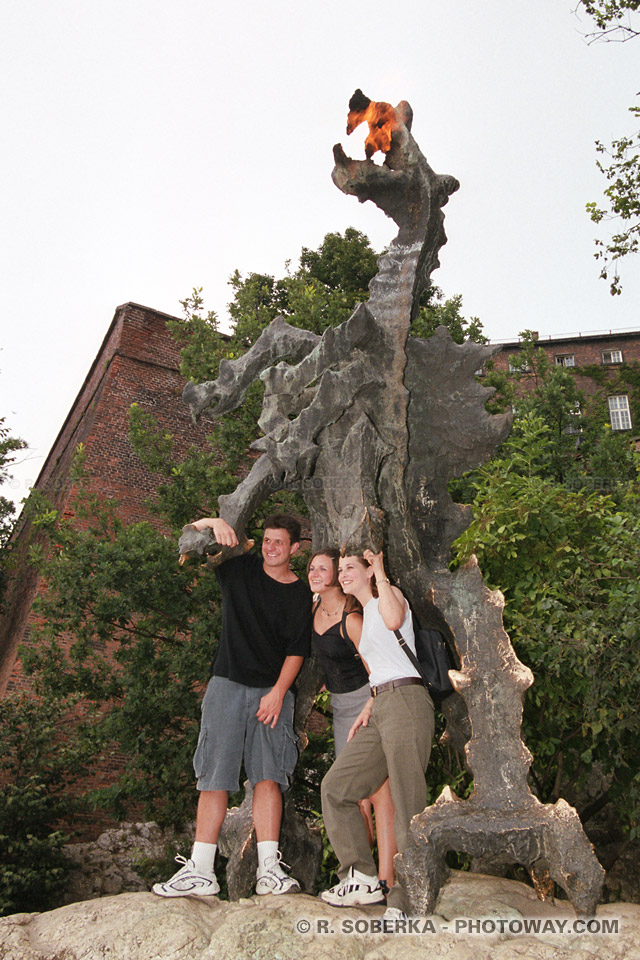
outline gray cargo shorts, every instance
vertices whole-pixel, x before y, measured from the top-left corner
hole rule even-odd
[[[273,729],[256,718],[260,700],[272,687],[259,688],[246,686],[223,677],[213,676],[209,682],[202,705],[202,716],[199,738],[193,761],[197,782],[197,789],[202,791],[223,790],[233,793],[238,790],[241,766],[243,759],[246,776],[253,786],[264,779],[276,782],[286,789],[298,758],[296,743],[297,739],[293,727],[294,696],[290,690],[286,693],[278,722]]]

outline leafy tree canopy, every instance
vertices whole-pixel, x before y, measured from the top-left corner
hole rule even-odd
[[[561,459],[554,422],[532,406],[531,410],[519,418],[497,457],[474,473],[474,521],[456,544],[458,563],[476,554],[487,583],[505,593],[505,626],[521,659],[533,668],[536,683],[525,699],[523,736],[534,755],[532,779],[540,799],[553,802],[562,795],[577,803],[585,820],[611,799],[619,813],[635,836],[640,812],[640,725],[635,677],[640,667],[640,583],[637,572],[640,561],[640,519],[637,508],[639,491],[637,454],[635,482],[624,484],[618,501],[587,489],[573,490],[556,477],[556,461]],[[586,805],[583,789],[594,767],[604,774],[601,788]]]
[[[462,296],[458,294],[446,300],[443,293],[437,286],[433,285],[425,292],[418,315],[412,325],[411,332],[413,336],[427,338],[433,334],[438,326],[444,325],[449,331],[454,341],[460,344],[465,340],[469,340],[480,343],[486,343],[487,339],[482,332],[482,324],[478,317],[467,319],[462,314]]]
[[[638,35],[640,29],[632,22],[631,14],[638,11],[640,4],[640,0],[580,0],[578,7],[584,9],[593,19],[598,29],[597,39],[610,39],[625,40]]]
[[[604,207],[591,201],[586,206],[593,223],[612,222],[618,227],[607,241],[596,239],[597,250],[595,257],[602,262],[600,277],[609,281],[612,295],[619,295],[622,291],[619,269],[620,261],[631,254],[637,253],[640,239],[640,130],[612,141],[610,148],[597,140],[596,145],[597,152],[605,159],[596,163],[609,185],[604,191],[607,203]],[[640,107],[634,106],[628,108],[636,120],[640,117]]]
[[[27,444],[21,439],[12,436],[9,428],[5,426],[5,418],[0,418],[0,486],[11,479],[11,466],[15,461],[16,452],[26,448]],[[11,531],[15,509],[13,503],[4,496],[0,496],[0,549],[4,548]]]
[[[586,208],[592,221],[597,224],[605,222],[614,224],[612,236],[606,240],[596,239],[595,258],[601,262],[600,278],[609,281],[611,295],[619,295],[622,291],[619,269],[621,260],[637,252],[640,235],[640,133],[637,129],[629,134],[613,140],[610,147],[596,140],[596,151],[603,158],[596,163],[608,184],[604,191],[606,203],[588,202]],[[590,38],[601,40],[629,40],[640,36],[640,22],[632,17],[640,9],[640,0],[580,0],[579,4],[595,21],[598,31]],[[640,108],[634,105],[628,108],[636,121],[640,114]]]

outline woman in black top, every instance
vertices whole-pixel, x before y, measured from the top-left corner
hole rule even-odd
[[[329,548],[312,555],[307,568],[309,584],[316,597],[313,614],[312,650],[323,668],[326,688],[331,694],[336,757],[344,747],[352,725],[370,696],[367,668],[357,652],[362,628],[362,611],[354,597],[345,595],[338,581],[338,567],[339,551]],[[393,885],[393,857],[397,851],[393,826],[394,810],[388,779],[370,799],[360,802],[372,847],[373,843],[373,822],[371,808],[373,804],[378,844],[379,876],[382,883]]]

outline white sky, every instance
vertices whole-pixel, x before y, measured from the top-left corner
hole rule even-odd
[[[0,415],[32,448],[5,493],[19,500],[33,483],[93,360],[117,306],[131,300],[175,315],[193,286],[203,286],[207,306],[223,316],[231,294],[226,282],[233,269],[282,274],[286,259],[296,262],[301,246],[317,247],[327,231],[359,227],[379,250],[393,238],[396,228],[377,208],[341,194],[331,182],[332,145],[340,140],[352,156],[362,157],[362,137],[344,135],[348,99],[357,86],[375,100],[409,100],[414,110],[414,135],[435,171],[455,175],[462,184],[445,209],[448,241],[433,279],[449,295],[461,292],[466,316],[479,316],[489,337],[504,340],[529,327],[544,335],[640,327],[640,259],[623,269],[624,295],[612,298],[593,258],[595,228],[584,211],[586,201],[600,199],[604,183],[595,166],[594,139],[606,141],[635,129],[628,109],[637,91],[640,43],[588,45],[584,38],[592,23],[573,14],[577,0],[279,0],[231,4],[207,0],[4,0],[0,28],[1,199],[0,204]]]

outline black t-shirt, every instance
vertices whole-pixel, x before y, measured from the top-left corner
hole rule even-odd
[[[286,656],[308,656],[310,651],[311,621],[311,593],[307,585],[299,579],[290,583],[280,583],[265,573],[261,557],[251,553],[225,561],[216,571],[222,590],[222,634],[211,673],[251,687],[270,687],[276,683]]]

